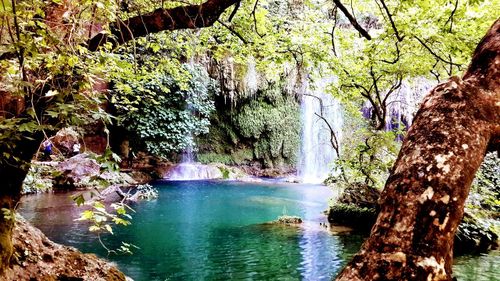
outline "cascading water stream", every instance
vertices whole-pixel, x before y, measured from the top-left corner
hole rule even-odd
[[[254,96],[256,93],[259,87],[259,76],[257,72],[256,67],[255,59],[251,56],[248,60],[247,65],[247,70],[246,74],[244,78],[244,83],[245,93],[246,91],[248,95]]]
[[[316,82],[312,90],[308,86],[302,96],[301,111],[302,124],[301,147],[298,174],[300,181],[307,183],[322,183],[334,169],[333,163],[337,156],[334,148],[331,142],[331,128],[336,136],[338,144],[340,145],[342,124],[343,124],[342,110],[339,103],[329,94],[325,93],[325,89],[334,79],[322,79]]]
[[[182,180],[198,180],[215,179],[222,178],[222,174],[220,170],[216,167],[202,164],[194,161],[193,149],[192,146],[188,146],[182,155],[182,159],[181,163],[177,164],[167,175],[166,179],[175,181]]]

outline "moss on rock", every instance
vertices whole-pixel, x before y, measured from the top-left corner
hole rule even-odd
[[[356,206],[351,204],[336,203],[330,207],[328,214],[328,218],[329,222],[333,224],[347,226],[352,228],[356,230],[366,231],[370,230],[376,219],[378,213],[375,208],[361,207]]]
[[[216,100],[216,111],[211,118],[211,126],[208,135],[199,137],[197,142],[199,150],[198,161],[205,163],[222,163],[228,165],[251,166],[256,167],[256,162],[262,169],[271,168],[284,168],[288,170],[296,165],[299,151],[301,123],[300,118],[300,108],[298,100],[293,96],[283,90],[279,84],[272,84],[265,89],[261,89],[252,97],[242,97],[233,103],[228,104],[225,99]]]

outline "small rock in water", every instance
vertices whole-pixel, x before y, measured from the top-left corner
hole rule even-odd
[[[302,223],[302,219],[300,217],[296,216],[280,216],[278,219],[278,223],[287,224],[300,224]]]

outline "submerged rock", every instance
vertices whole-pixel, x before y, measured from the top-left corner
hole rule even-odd
[[[51,241],[38,229],[31,225],[22,218],[18,217],[16,223],[13,234],[14,252],[11,265],[4,274],[0,275],[0,280],[34,281],[41,280],[82,280],[105,281],[121,281],[130,280],[111,263],[104,260],[92,254],[84,254],[73,248],[57,244]]]

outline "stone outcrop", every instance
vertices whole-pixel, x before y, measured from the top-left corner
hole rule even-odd
[[[297,216],[291,216],[283,215],[285,216],[280,216],[276,222],[282,224],[300,224],[303,222],[301,218]]]
[[[332,206],[328,209],[328,221],[335,225],[347,226],[357,231],[366,232],[370,231],[376,220],[379,210],[378,202],[380,192],[363,184],[353,184],[346,188]],[[484,224],[484,220],[477,219],[474,215],[466,210],[456,233],[454,241],[454,252],[456,255],[467,254],[476,254],[499,248],[499,238],[497,234]]]
[[[4,274],[0,276],[0,280],[33,281],[45,281],[68,280],[82,281],[86,280],[101,281],[121,281],[130,280],[112,264],[92,254],[84,254],[71,247],[64,246],[51,241],[39,230],[31,225],[22,218],[18,217],[16,223],[13,234],[14,252],[11,260],[11,264]]]
[[[79,152],[80,151],[75,151],[75,146],[79,146],[79,137],[78,133],[71,128],[65,128],[57,132],[55,136],[51,138],[51,141],[58,150],[66,157],[71,156]]]
[[[57,165],[57,170],[61,173],[55,179],[54,187],[58,189],[74,189],[76,183],[84,182],[88,182],[93,177],[99,176],[100,170],[100,166],[96,160],[90,158],[88,154],[83,153],[72,157],[62,162]]]
[[[469,254],[475,254],[487,252],[494,249],[498,249],[499,245],[499,236],[486,225],[484,224],[485,220],[479,220],[465,210],[464,217],[457,230],[454,242],[454,255]]]
[[[346,187],[336,201],[330,208],[328,212],[328,219],[330,223],[337,225],[341,225],[350,227],[356,230],[369,231],[375,222],[379,209],[377,202],[380,196],[380,192],[377,190],[362,183],[354,183]]]

